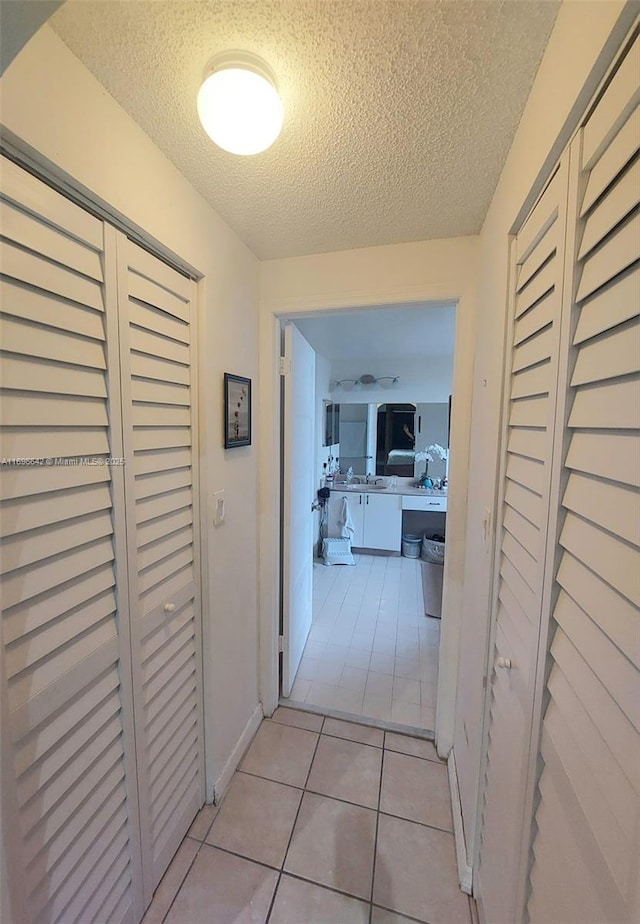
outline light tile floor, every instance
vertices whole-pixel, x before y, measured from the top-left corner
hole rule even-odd
[[[434,730],[440,632],[440,620],[424,616],[421,568],[420,560],[406,558],[358,554],[355,566],[327,566],[314,562],[314,616],[312,626],[290,697],[292,702],[430,730]]]
[[[221,807],[205,806],[195,820],[157,890],[142,924],[326,924],[471,924],[470,900],[458,888],[446,765],[438,759],[432,742],[282,707],[262,723],[234,778]]]

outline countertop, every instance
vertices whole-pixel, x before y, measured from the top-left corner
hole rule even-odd
[[[378,487],[372,484],[354,484],[348,485],[344,483],[333,484],[330,488],[331,491],[342,493],[374,493],[424,497],[428,496],[441,497],[447,497],[447,489],[424,488],[415,486],[415,479],[399,479],[397,484],[393,486],[388,485],[383,488]]]

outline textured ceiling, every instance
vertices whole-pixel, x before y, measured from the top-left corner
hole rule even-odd
[[[60,37],[261,259],[478,233],[483,220],[560,4],[547,0],[254,0],[69,0],[52,17],[51,24]],[[275,71],[286,110],[283,132],[271,149],[251,158],[236,157],[218,149],[203,132],[196,113],[196,96],[207,62],[217,52],[236,48],[260,54]]]
[[[455,329],[455,307],[451,305],[434,305],[424,306],[399,304],[389,308],[373,308],[349,312],[325,313],[323,317],[299,319],[294,323],[316,352],[327,359],[334,361],[357,359],[364,361],[377,359],[398,358],[405,360],[414,356],[422,362],[434,357],[453,356]]]

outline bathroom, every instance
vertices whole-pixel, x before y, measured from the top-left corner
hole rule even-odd
[[[314,491],[325,487],[331,494],[314,514],[313,619],[302,657],[292,682],[289,701],[373,722],[408,727],[426,734],[435,728],[444,543],[431,544],[432,563],[420,557],[422,535],[444,539],[446,524],[448,457],[456,306],[442,303],[368,309],[364,312],[334,314],[329,318],[307,318],[294,323],[315,352],[315,436]],[[348,510],[351,554],[344,560],[353,564],[325,564],[322,557],[323,538],[343,536],[342,510]],[[426,609],[424,571],[428,570]]]

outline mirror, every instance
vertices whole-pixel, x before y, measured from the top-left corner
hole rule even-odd
[[[416,416],[416,406],[412,404],[388,404],[379,405],[377,413],[376,475],[397,475],[403,477],[413,477],[414,471]]]
[[[339,429],[340,405],[326,400],[325,399],[324,407],[323,446],[333,446],[339,442]]]
[[[415,462],[415,452],[423,451],[434,442],[447,449],[449,445],[449,429],[450,403],[390,403],[380,404],[346,403],[336,404],[325,402],[324,446],[339,443],[339,462],[341,471],[346,472],[350,466],[356,475],[372,474],[385,476],[392,475],[420,478],[425,470],[425,462]],[[448,467],[446,462],[434,456],[434,461],[428,463],[428,474],[435,479],[447,476]]]

